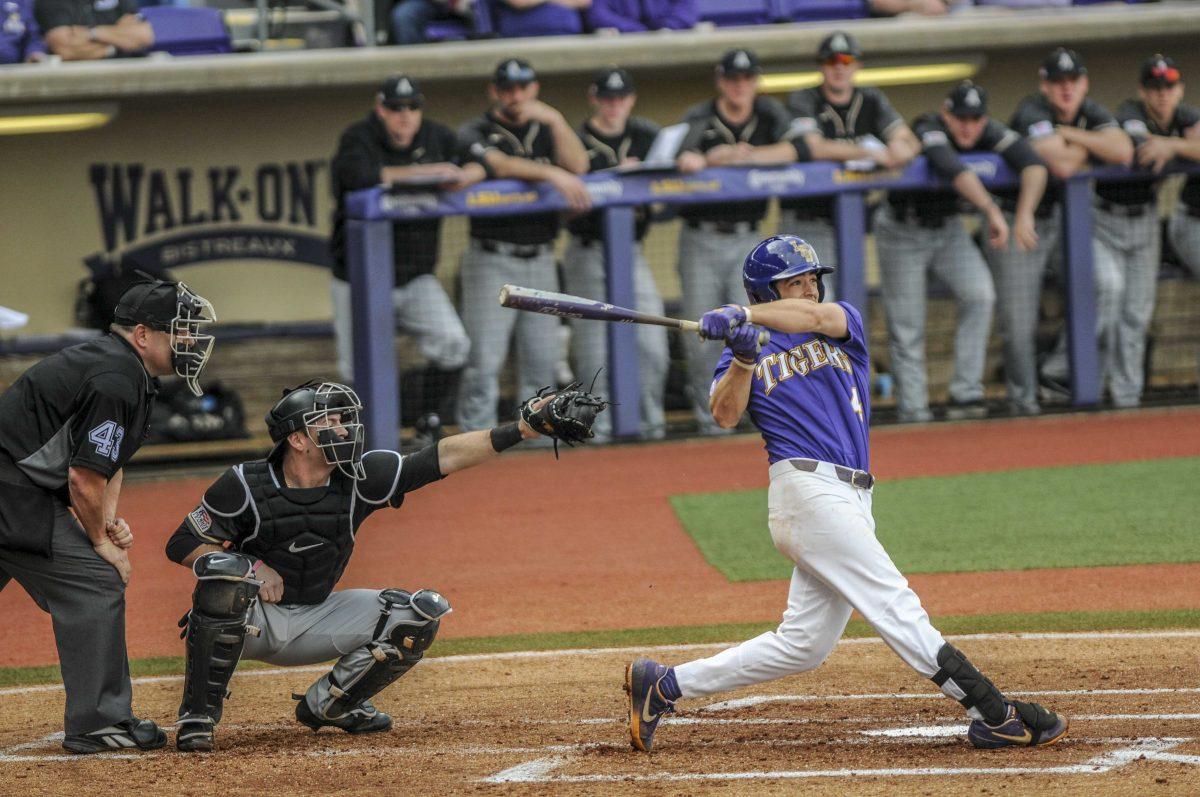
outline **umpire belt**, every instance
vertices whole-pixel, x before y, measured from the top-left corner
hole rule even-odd
[[[859,489],[872,490],[876,478],[868,472],[838,465],[805,458],[795,458],[787,461],[798,470],[809,472],[828,472],[831,467],[833,473],[838,479]]]
[[[517,244],[500,241],[481,239],[475,239],[475,243],[484,251],[492,253],[515,257],[522,259],[533,259],[549,251],[550,243],[538,244]]]
[[[756,223],[749,221],[702,221],[690,220],[686,222],[689,228],[728,235],[748,233],[756,230]]]

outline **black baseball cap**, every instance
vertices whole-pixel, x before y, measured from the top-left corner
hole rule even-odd
[[[843,31],[834,31],[823,39],[819,45],[817,53],[817,62],[823,62],[839,55],[845,55],[861,60],[862,54],[858,44],[854,37]]]
[[[748,49],[738,48],[727,51],[717,65],[717,73],[723,77],[729,77],[737,75],[754,74],[761,74],[762,70],[757,54]]]
[[[1081,57],[1074,51],[1063,47],[1059,47],[1049,54],[1044,60],[1039,70],[1039,74],[1042,79],[1052,81],[1082,76],[1087,74],[1087,69]]]
[[[1182,75],[1175,60],[1161,54],[1155,54],[1142,63],[1139,75],[1139,82],[1143,87],[1164,88],[1173,86],[1182,80]]]
[[[630,74],[620,67],[612,66],[605,68],[598,72],[590,85],[590,92],[597,97],[621,97],[630,95],[636,92],[635,84]]]
[[[492,82],[497,86],[526,85],[537,80],[537,74],[530,64],[522,59],[514,58],[502,60],[495,68]]]
[[[179,313],[179,294],[178,283],[172,281],[157,279],[145,275],[145,279],[134,284],[126,290],[117,303],[113,316],[113,322],[125,326],[133,326],[141,324],[163,331],[169,331]]]
[[[419,85],[415,80],[405,75],[401,74],[388,77],[381,86],[376,96],[378,102],[390,109],[415,106],[419,107],[423,104],[424,98]]]
[[[947,96],[943,104],[950,114],[959,118],[981,117],[988,114],[988,96],[985,90],[971,81],[967,80],[958,84]]]

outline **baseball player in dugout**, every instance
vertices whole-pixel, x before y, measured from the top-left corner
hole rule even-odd
[[[178,374],[196,395],[202,395],[197,380],[212,350],[213,338],[200,331],[215,318],[211,304],[180,283],[154,280],[133,284],[118,300],[109,334],[55,353],[28,369],[0,398],[0,589],[14,579],[52,619],[66,696],[64,749],[74,753],[158,749],[167,739],[155,722],[134,717],[125,635],[125,589],[132,573],[128,551],[134,543],[131,528],[117,513],[124,466],[144,441],[160,375]]]
[[[1063,180],[1094,165],[1107,163],[1129,165],[1133,155],[1133,144],[1109,112],[1086,96],[1089,88],[1088,72],[1078,53],[1060,47],[1047,56],[1039,71],[1039,92],[1023,99],[1012,116],[1010,127],[1028,139],[1053,176]],[[1040,412],[1035,338],[1043,277],[1047,268],[1061,269],[1061,187],[1050,185],[1035,213],[1036,248],[1026,252],[1015,239],[1002,249],[988,249],[985,253],[993,270],[998,294],[997,306],[1004,342],[1006,378],[1009,404],[1018,414],[1035,415]],[[1093,241],[1097,326],[1103,369],[1111,373],[1112,341],[1122,288],[1122,271],[1100,230],[1106,210],[1098,206],[1095,216],[1097,231]],[[1053,391],[1064,396],[1069,381],[1065,331],[1040,371]],[[996,192],[1011,228],[1020,194],[1014,189],[1000,189]],[[1126,389],[1117,379],[1113,386],[1114,395],[1123,394]]]
[[[352,306],[346,252],[345,199],[350,192],[382,184],[415,185],[427,190],[431,184],[449,190],[461,189],[485,179],[485,170],[460,147],[454,131],[424,116],[425,97],[416,81],[402,74],[388,78],[376,92],[373,110],[343,132],[331,164],[331,182],[336,203],[331,236],[331,252],[334,264],[331,288],[339,369],[344,380],[353,381]],[[424,412],[437,414],[439,420],[453,417],[460,374],[471,344],[454,306],[434,274],[439,250],[441,218],[393,223],[394,305],[400,328],[415,337],[421,352],[429,364],[422,377],[423,396],[418,399]]]
[[[794,92],[788,99],[787,107],[794,117],[792,132],[802,137],[814,160],[828,160],[889,169],[902,168],[918,154],[920,147],[914,135],[880,89],[855,86],[855,76],[860,68],[862,53],[856,40],[844,31],[834,31],[820,43],[816,56],[823,82],[815,87]],[[798,234],[821,252],[832,253],[836,249],[832,199],[826,197],[781,200],[781,228]]]
[[[558,319],[548,315],[510,312],[496,302],[504,283],[551,291],[559,290],[553,246],[561,225],[558,212],[511,216],[475,216],[470,219],[470,243],[463,256],[461,272],[461,310],[472,346],[460,389],[458,423],[463,430],[486,429],[496,424],[500,371],[508,355],[511,338],[517,339],[519,395],[528,395],[543,385],[555,384],[556,364],[564,359]],[[492,105],[484,115],[460,128],[459,135],[466,149],[485,166],[489,177],[548,182],[565,197],[572,211],[588,211],[592,201],[579,175],[588,172],[588,156],[582,143],[561,113],[538,99],[540,86],[534,69],[522,59],[510,58],[498,63],[488,92]]]
[[[789,137],[789,116],[780,102],[758,94],[762,69],[756,55],[750,50],[736,49],[726,52],[714,70],[717,96],[688,110],[683,120],[690,125],[678,158],[678,169],[689,174],[708,167],[753,163],[781,163],[809,160],[808,148],[800,137]],[[766,200],[685,205],[679,212],[684,222],[679,239],[678,266],[681,282],[683,311],[687,318],[696,318],[713,306],[736,299],[740,293],[739,274],[728,262],[727,252],[749,249],[759,238],[757,227],[769,208]],[[719,434],[727,432],[714,424],[706,406],[709,378],[718,354],[695,336],[685,336],[684,344],[687,357],[689,389],[699,430],[703,434]]]
[[[588,155],[590,172],[636,163],[645,159],[660,128],[645,118],[631,115],[637,99],[633,79],[626,70],[610,66],[598,72],[587,91],[592,113],[577,130]],[[596,211],[572,219],[568,224],[572,237],[563,259],[564,291],[577,296],[602,297],[607,295],[602,219]],[[664,397],[669,359],[666,328],[640,324],[637,329],[642,438],[659,439],[665,435]],[[584,378],[599,373],[596,384],[601,394],[608,394],[608,353],[606,325],[576,318],[571,324],[571,343],[574,372]],[[664,315],[663,303],[645,257],[642,242],[650,225],[649,208],[636,208],[633,277],[636,309],[649,314]],[[608,416],[601,415],[597,423],[597,437],[604,438],[612,433]]]
[[[353,734],[388,731],[393,722],[369,700],[416,665],[433,641],[450,603],[435,590],[371,589],[334,590],[354,550],[360,525],[377,509],[400,507],[409,492],[492,458],[521,441],[541,435],[572,444],[591,437],[595,418],[607,405],[597,395],[569,389],[551,395],[543,391],[523,403],[519,420],[495,428],[452,435],[406,456],[387,450],[364,451],[362,405],[353,390],[339,383],[311,381],[287,391],[265,417],[274,448],[266,459],[232,466],[207,489],[199,506],[188,514],[165,546],[168,558],[193,570],[197,577],[192,608],[184,618],[187,664],[176,742],[181,751],[212,751],[228,683],[241,656],[284,666],[307,665],[338,659],[330,671],[316,680],[304,695],[297,695],[296,720],[315,731],[327,725]]]
[[[1047,170],[1025,139],[988,115],[988,97],[983,88],[967,80],[950,91],[939,112],[922,115],[913,122],[913,130],[933,171],[953,185],[953,191],[925,192],[891,192],[877,213],[874,226],[900,422],[931,421],[925,359],[927,273],[932,270],[955,298],[957,318],[954,346],[954,370],[949,387],[948,419],[982,418],[987,415],[982,379],[995,299],[991,273],[963,223],[960,198],[983,216],[988,247],[1003,248],[1011,235],[1020,251],[1031,251],[1037,242],[1033,212],[1045,191]],[[992,152],[1001,156],[1022,182],[1011,231],[1004,215],[978,177],[960,161],[960,153]]]
[[[726,343],[712,382],[710,405],[715,422],[732,429],[747,410],[763,437],[769,461],[768,524],[775,547],[795,563],[786,610],[778,628],[710,657],[669,667],[640,657],[625,668],[630,738],[635,749],[650,751],[659,721],[682,698],[701,697],[807,671],[821,665],[833,648],[856,609],[903,661],[963,706],[971,720],[967,737],[976,748],[1048,745],[1066,736],[1068,720],[1036,704],[1009,699],[933,627],[918,598],[876,537],[872,508],[873,476],[869,473],[870,365],[866,333],[859,310],[847,303],[825,301],[823,277],[834,269],[821,263],[812,247],[796,236],[782,235],[764,240],[747,255],[742,272],[749,305],[728,304],[702,315],[701,335]],[[773,331],[769,343],[759,349],[761,328]]]

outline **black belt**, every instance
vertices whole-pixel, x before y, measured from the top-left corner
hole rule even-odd
[[[950,216],[946,215],[920,214],[914,210],[901,210],[895,206],[892,206],[892,214],[894,219],[898,222],[907,224],[911,223],[924,228],[933,229],[940,229],[945,225]]]
[[[549,250],[550,244],[516,244],[499,241],[477,239],[478,244],[483,251],[526,259],[531,259],[539,256]]]
[[[1130,205],[1118,203],[1102,199],[1097,202],[1097,208],[1114,215],[1118,215],[1130,218],[1137,218],[1145,215],[1149,209],[1148,203]]]
[[[687,220],[687,226],[692,229],[698,229],[725,234],[732,234],[747,233],[756,230],[756,222],[745,221],[741,222],[733,221],[709,221]]]
[[[872,489],[876,478],[868,472],[833,464],[836,474],[839,479],[855,487],[868,490]],[[800,458],[788,460],[798,470],[809,472],[815,472],[820,464],[815,460]]]

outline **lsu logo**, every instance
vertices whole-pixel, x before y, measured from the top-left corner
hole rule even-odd
[[[809,264],[818,265],[818,258],[812,246],[806,242],[798,239],[788,239],[795,252],[805,259]]]

